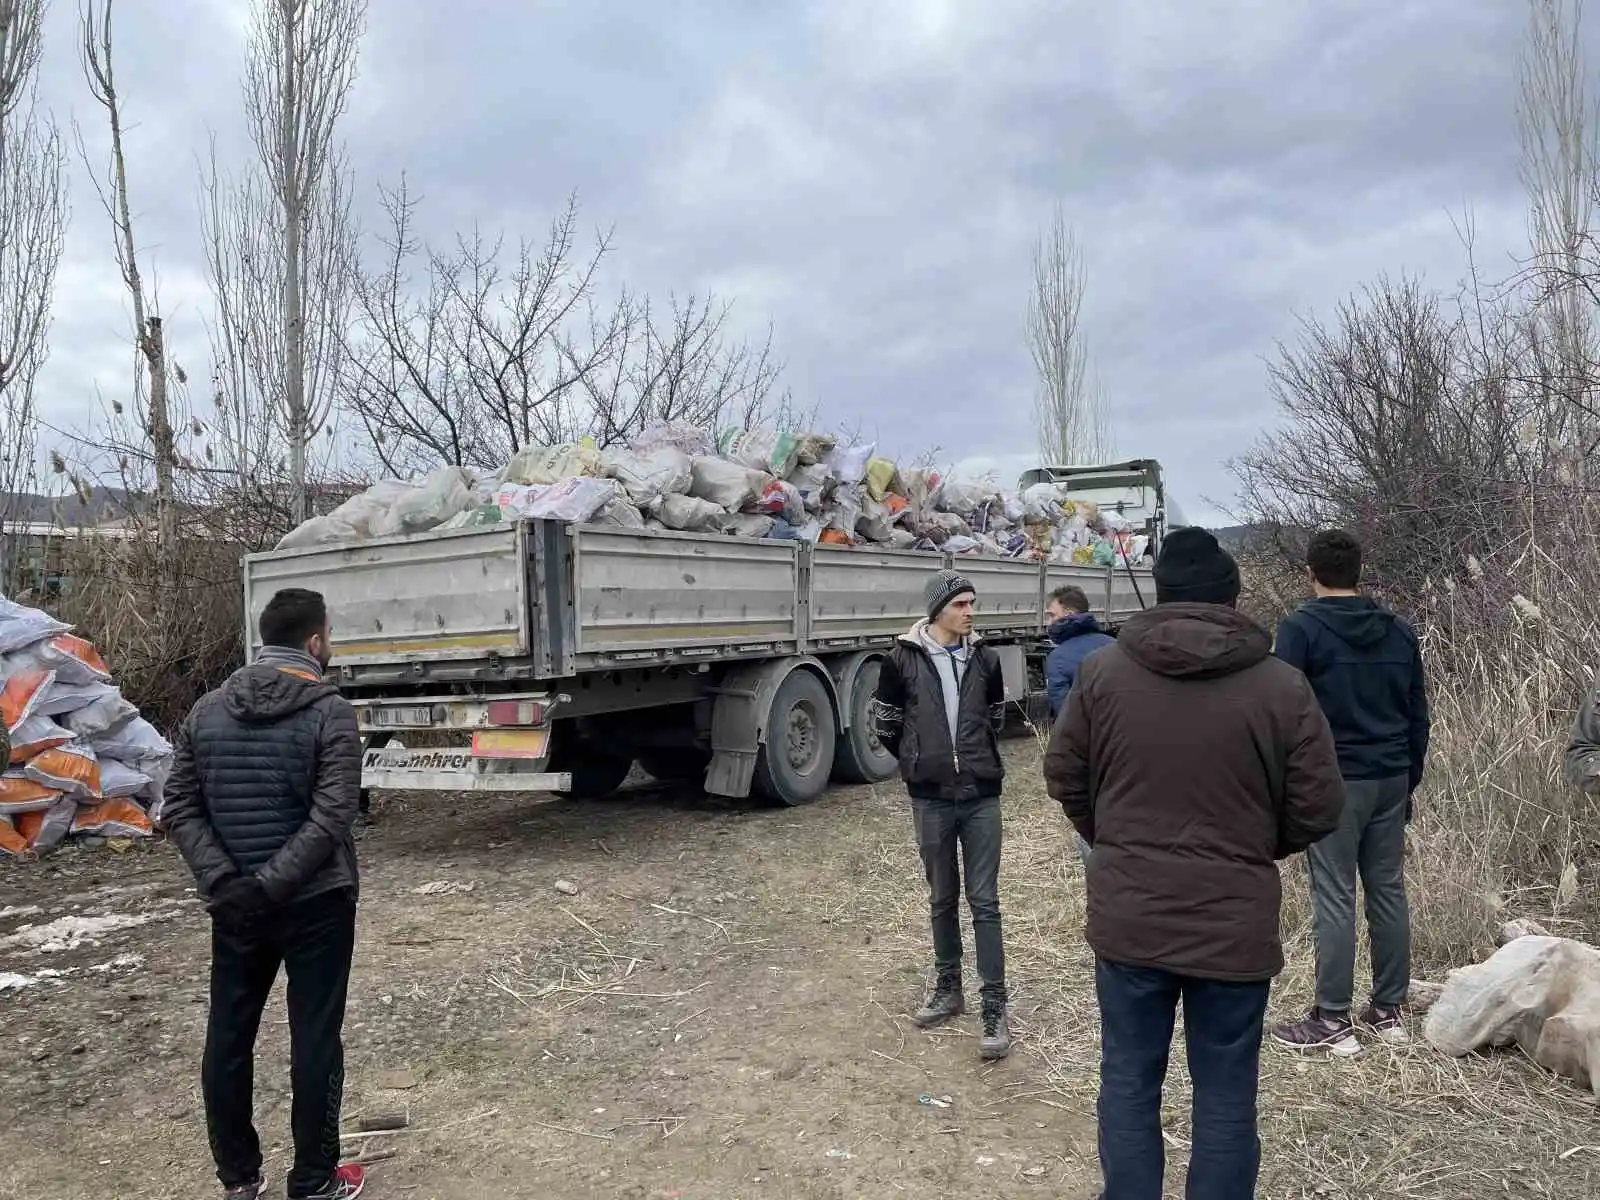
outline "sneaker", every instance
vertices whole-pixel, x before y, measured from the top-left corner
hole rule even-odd
[[[1369,1004],[1358,1017],[1359,1026],[1371,1032],[1382,1041],[1392,1046],[1405,1046],[1411,1044],[1411,1037],[1404,1024],[1400,1006],[1384,1006]]]
[[[1319,1008],[1313,1008],[1302,1021],[1276,1026],[1271,1035],[1277,1043],[1287,1048],[1304,1053],[1327,1053],[1339,1057],[1355,1057],[1361,1053],[1362,1047],[1347,1015],[1327,1013]]]
[[[266,1187],[265,1182],[259,1178],[253,1181],[225,1188],[224,1193],[225,1200],[258,1200],[265,1195]]]
[[[913,1021],[918,1027],[929,1028],[964,1014],[965,1010],[962,982],[959,977],[941,976],[924,1005],[913,1016]]]
[[[305,1197],[304,1200],[354,1200],[363,1193],[365,1180],[365,1168],[354,1163],[342,1165],[336,1169],[328,1184],[324,1188]]]
[[[985,1002],[982,1017],[983,1030],[979,1045],[980,1055],[984,1060],[994,1061],[1007,1057],[1012,1047],[1012,1041],[1006,1007],[1003,1002]]]

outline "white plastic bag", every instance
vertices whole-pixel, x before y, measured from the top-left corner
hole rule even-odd
[[[773,533],[776,522],[774,517],[762,514],[739,514],[729,518],[726,527],[726,532],[734,536],[763,539]]]
[[[891,541],[893,527],[889,511],[883,504],[869,497],[863,500],[855,531],[868,541],[881,544]]]
[[[54,717],[74,712],[87,707],[109,696],[117,694],[117,689],[110,684],[100,683],[73,685],[64,683],[58,675],[32,709],[37,716]]]
[[[822,506],[826,492],[834,476],[830,468],[824,464],[797,467],[788,480],[800,493],[804,507],[809,512],[818,512]]]
[[[646,526],[641,510],[621,497],[617,497],[603,505],[592,518],[592,522],[597,525],[625,528],[641,529]]]
[[[763,429],[725,430],[718,437],[718,452],[727,458],[749,469],[780,478],[788,476],[798,464],[799,441],[793,434]]]
[[[876,452],[876,442],[850,446],[838,445],[823,460],[837,478],[847,484],[861,484],[866,478],[868,464]]]
[[[45,750],[72,741],[75,735],[73,730],[44,716],[32,715],[23,720],[18,726],[10,731],[10,757],[13,762],[20,763]],[[4,769],[6,764],[0,764],[0,769]]]
[[[495,493],[494,502],[504,516],[511,520],[532,517],[535,502],[548,488],[544,485],[528,485],[504,484]]]
[[[633,504],[640,507],[647,506],[663,495],[688,493],[692,484],[692,461],[688,455],[671,446],[663,446],[644,454],[626,450],[608,449],[603,456],[605,473],[621,484]]]
[[[853,536],[862,516],[862,498],[860,486],[852,484],[842,484],[835,488],[828,508],[820,514],[825,528],[836,530]]]
[[[69,631],[71,626],[58,620],[39,610],[20,605],[0,596],[0,654],[8,654]]]
[[[154,782],[151,775],[125,763],[114,760],[105,760],[100,763],[101,794],[106,798],[128,797],[135,796],[149,787]]]
[[[591,445],[570,443],[564,445],[549,447],[537,445],[527,445],[515,455],[502,472],[501,479],[502,483],[548,485],[583,476],[599,476],[602,472],[601,453]]]
[[[777,517],[781,517],[793,525],[800,525],[806,518],[806,508],[798,488],[789,482],[777,479],[770,479],[765,482],[760,495],[747,510]]]
[[[354,527],[332,516],[321,516],[312,518],[293,529],[277,543],[276,548],[282,550],[305,548],[328,544],[338,544],[361,540],[363,535]]]
[[[709,456],[701,456],[692,460],[692,481],[689,494],[693,497],[713,503],[730,513],[739,511],[752,504],[760,494],[765,482],[761,473],[734,462]]]
[[[688,457],[693,457],[712,454],[715,450],[713,439],[703,430],[683,422],[657,422],[648,426],[630,441],[630,448],[638,454],[649,454],[661,448],[671,448]]]
[[[435,472],[420,486],[413,489],[395,501],[383,519],[373,522],[373,531],[378,536],[419,533],[433,529],[450,518],[474,507],[473,480],[463,468],[447,467]]]
[[[139,710],[122,696],[118,688],[112,687],[109,691],[85,707],[67,713],[61,717],[61,724],[67,730],[81,738],[90,739],[114,729],[138,715]]]
[[[620,486],[613,480],[588,477],[573,477],[548,487],[531,505],[530,515],[534,517],[572,523],[589,522],[598,511],[617,497]]]
[[[663,498],[655,514],[663,525],[670,529],[687,532],[721,532],[729,520],[729,514],[723,507],[712,501],[693,496],[669,495]]]
[[[89,740],[99,758],[141,764],[151,760],[164,759],[172,754],[172,747],[148,721],[141,717],[137,717],[116,728]]]

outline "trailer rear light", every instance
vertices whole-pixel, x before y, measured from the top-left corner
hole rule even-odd
[[[516,701],[491,701],[487,706],[487,720],[489,725],[501,727],[536,727],[546,724],[548,706],[544,701],[532,700]]]

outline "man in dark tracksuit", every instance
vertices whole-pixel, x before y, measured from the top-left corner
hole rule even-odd
[[[1356,1023],[1388,1043],[1403,1044],[1409,1040],[1400,1015],[1410,984],[1410,922],[1404,874],[1405,828],[1412,814],[1412,795],[1422,780],[1431,727],[1418,637],[1406,622],[1359,593],[1362,548],[1352,535],[1336,530],[1316,534],[1307,549],[1308,572],[1316,597],[1279,625],[1275,655],[1305,673],[1331,726],[1347,797],[1339,830],[1308,851],[1316,931],[1317,982],[1315,1008],[1302,1020],[1275,1028],[1273,1038],[1291,1049],[1348,1056],[1361,1052]],[[1351,1019],[1355,961],[1355,898],[1358,875],[1365,897],[1373,976],[1372,1000],[1354,1023]]]
[[[354,945],[358,879],[352,827],[357,814],[362,755],[353,707],[322,677],[330,658],[328,617],[322,596],[290,589],[275,595],[259,618],[263,647],[256,660],[198,702],[178,734],[174,769],[168,785],[165,827],[187,861],[212,918],[210,1008],[201,1079],[211,1148],[227,1200],[255,1200],[264,1193],[262,1148],[252,1120],[253,1060],[259,1021],[281,965],[287,972],[292,1064],[294,1162],[286,1191],[291,1200],[350,1200],[362,1191],[362,1167],[339,1165],[339,1131],[344,1073],[341,1034]]]
[[[871,713],[874,730],[882,745],[896,757],[911,798],[918,844],[928,880],[936,971],[935,987],[913,1020],[927,1028],[965,1013],[958,909],[963,867],[982,987],[982,1057],[1005,1058],[1011,1047],[998,883],[1002,836],[1000,799],[1004,774],[997,734],[1004,721],[1005,690],[998,656],[973,633],[975,591],[971,583],[954,571],[939,571],[923,588],[927,617],[902,636],[883,661]]]

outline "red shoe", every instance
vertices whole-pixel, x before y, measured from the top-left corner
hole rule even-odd
[[[363,1166],[351,1163],[338,1167],[325,1188],[308,1196],[304,1200],[354,1200],[363,1193],[365,1180],[365,1170]]]

